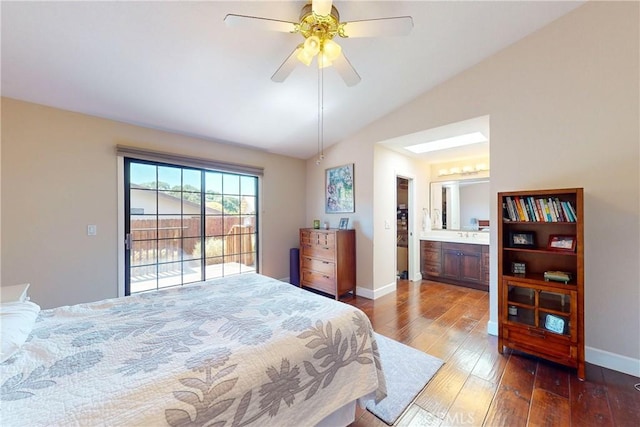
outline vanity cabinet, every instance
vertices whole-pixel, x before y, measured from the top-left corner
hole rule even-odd
[[[481,246],[472,244],[452,243],[443,243],[442,248],[443,268],[442,277],[455,280],[477,283],[481,283],[483,279],[482,268],[482,255]]]
[[[579,379],[585,379],[584,338],[584,275],[583,188],[578,188],[552,190],[539,190],[498,193],[498,212],[502,213],[498,226],[498,332],[498,349],[501,354],[505,347],[524,352],[575,368]],[[550,209],[555,209],[555,215],[551,215]],[[558,241],[571,244],[557,244]]]
[[[432,278],[440,277],[442,265],[441,258],[442,251],[441,242],[437,241],[428,241],[422,240],[420,245],[421,249],[421,273],[423,278],[431,277]]]
[[[489,289],[489,249],[487,245],[443,242],[426,240],[421,240],[421,271],[423,278],[433,280],[485,290]]]

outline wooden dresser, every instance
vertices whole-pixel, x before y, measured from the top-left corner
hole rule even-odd
[[[323,229],[314,229],[306,228],[300,230],[300,286],[314,289],[332,295],[337,299],[342,295],[348,292],[355,294],[356,281],[355,240],[355,230]]]

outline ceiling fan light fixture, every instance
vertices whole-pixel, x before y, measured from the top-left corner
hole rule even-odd
[[[324,68],[329,67],[332,65],[332,61],[324,51],[318,55],[318,67],[320,68]]]
[[[310,36],[305,40],[304,45],[304,50],[311,58],[319,53],[321,49],[321,39],[317,36]]]
[[[323,44],[323,48],[322,50],[326,56],[330,61],[335,61],[341,54],[341,46],[334,41],[330,39],[326,39]]]
[[[305,47],[299,47],[298,50],[298,54],[297,52],[296,58],[306,66],[310,66],[314,56],[309,54],[304,48]]]

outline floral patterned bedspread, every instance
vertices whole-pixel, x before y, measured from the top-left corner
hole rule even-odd
[[[0,417],[3,426],[71,425],[210,426],[312,426],[348,402],[373,393],[381,399],[386,393],[377,346],[368,317],[358,309],[258,274],[246,274],[161,291],[42,311],[29,339],[18,353],[0,365],[1,402]]]

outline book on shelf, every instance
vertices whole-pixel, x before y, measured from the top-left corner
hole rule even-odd
[[[576,222],[577,218],[575,212],[575,210],[570,201],[563,201],[556,197],[538,198],[527,196],[506,196],[503,201],[503,219],[516,222]]]

